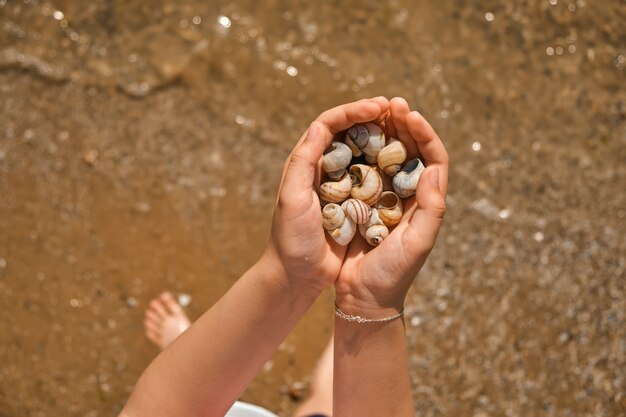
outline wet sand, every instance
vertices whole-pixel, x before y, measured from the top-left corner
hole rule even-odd
[[[142,370],[158,352],[142,335],[142,313],[150,299],[165,289],[192,295],[189,313],[193,319],[210,307],[257,258],[266,244],[281,165],[299,136],[318,113],[336,104],[374,95],[403,96],[429,119],[447,145],[451,160],[451,178],[447,217],[436,247],[407,299],[406,317],[416,412],[424,416],[619,416],[626,411],[626,95],[625,84],[626,6],[621,2],[558,1],[516,2],[381,2],[367,6],[353,0],[331,5],[279,1],[222,3],[150,1],[44,2],[0,0],[0,416],[29,415],[103,416],[118,413]],[[242,396],[287,417],[297,404],[287,392],[294,382],[305,382],[331,333],[333,295],[329,290],[320,299]]]

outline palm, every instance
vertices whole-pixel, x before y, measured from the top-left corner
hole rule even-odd
[[[419,154],[427,166],[417,186],[416,196],[405,201],[405,208],[402,221],[378,247],[372,248],[359,236],[351,243],[335,285],[337,297],[356,299],[377,307],[401,307],[405,295],[414,278],[424,263],[434,243],[445,208],[444,196],[447,189],[447,154],[441,142],[428,123],[417,112],[410,112],[407,103],[402,99],[392,99],[390,108],[390,112],[385,122],[387,135],[399,139],[405,144],[410,158]]]
[[[413,278],[423,263],[412,248],[407,246],[407,234],[410,233],[408,221],[404,220],[378,247],[372,248],[360,236],[353,241],[343,264],[335,285],[338,293],[343,293],[357,289],[360,293],[360,297],[366,297],[380,305],[393,305],[402,299],[411,283]]]
[[[323,113],[310,126],[295,148],[284,166],[272,228],[272,238],[271,247],[277,254],[287,275],[302,280],[306,280],[313,285],[320,286],[332,283],[339,273],[346,249],[333,241],[323,230],[319,198],[314,190],[319,180],[320,163],[324,150],[328,147],[337,133],[346,129],[355,124],[383,118],[387,113],[390,104],[384,96],[339,106]]]

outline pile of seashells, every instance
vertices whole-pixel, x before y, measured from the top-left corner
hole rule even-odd
[[[416,158],[406,162],[407,152],[405,145],[397,139],[390,139],[387,143],[383,130],[375,123],[356,124],[346,131],[344,142],[334,141],[324,153],[322,160],[322,167],[326,174],[326,181],[320,185],[319,194],[322,204],[323,227],[338,244],[345,246],[352,240],[356,233],[357,225],[360,233],[370,245],[377,246],[389,235],[390,229],[399,223],[403,214],[402,199],[414,195],[419,177],[425,168],[421,160]]]

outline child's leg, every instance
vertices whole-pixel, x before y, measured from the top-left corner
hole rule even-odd
[[[333,340],[332,338],[322,354],[317,364],[313,374],[311,385],[311,394],[294,413],[294,417],[324,416],[332,417],[333,401]]]
[[[166,348],[173,341],[190,326],[190,321],[180,305],[169,292],[164,292],[157,298],[153,299],[145,313],[144,324],[144,329],[146,336],[162,350]]]

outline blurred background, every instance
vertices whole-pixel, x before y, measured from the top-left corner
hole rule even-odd
[[[142,316],[149,300],[164,290],[190,296],[189,314],[194,319],[213,304],[257,258],[265,247],[282,163],[305,128],[321,111],[342,103],[376,95],[403,96],[431,122],[447,146],[452,161],[447,218],[436,247],[408,297],[406,318],[416,410],[421,416],[619,416],[626,411],[626,76],[626,4],[623,0],[417,1],[404,0],[321,2],[273,0],[202,1],[198,0],[0,0],[0,416],[111,416],[120,410],[139,375],[158,351],[143,337]],[[288,417],[307,387],[307,377],[331,334],[333,294],[327,291],[270,360],[242,397]]]

